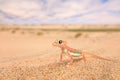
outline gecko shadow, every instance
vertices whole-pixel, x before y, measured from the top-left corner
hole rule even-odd
[[[59,65],[63,66],[67,65],[69,62],[69,60],[65,60],[60,63],[56,63],[56,65],[58,65],[61,66]],[[82,60],[84,58],[78,58],[73,60],[73,64],[78,62]]]

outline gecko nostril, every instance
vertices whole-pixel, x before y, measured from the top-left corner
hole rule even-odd
[[[59,40],[59,44],[63,43],[62,42],[62,40]]]

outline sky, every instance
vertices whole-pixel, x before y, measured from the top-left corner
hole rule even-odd
[[[0,0],[0,24],[120,24],[120,0]]]

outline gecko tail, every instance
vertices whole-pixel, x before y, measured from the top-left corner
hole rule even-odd
[[[88,52],[84,52],[83,54],[86,54],[92,56],[94,58],[105,60],[110,61],[112,60],[108,59],[107,59],[96,55]]]

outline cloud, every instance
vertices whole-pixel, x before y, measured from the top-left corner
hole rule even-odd
[[[99,0],[103,3],[109,2],[108,1],[108,0]]]
[[[0,8],[1,8],[1,11],[14,15],[18,16],[22,18],[23,18],[26,17],[24,18],[29,17],[35,15],[36,11],[37,11],[41,8],[40,7],[37,3],[36,5],[36,2],[26,0],[24,1],[20,0],[22,1],[18,0],[8,0],[11,2],[5,2],[3,6],[2,4]]]
[[[88,23],[86,22],[93,23],[100,23],[104,24],[108,23],[111,24],[116,23],[120,23],[118,16],[119,18],[120,16],[119,14],[119,16],[113,15],[115,14],[111,14],[107,12],[102,11],[104,12],[98,12],[86,15],[87,16],[83,16],[79,18],[77,18],[79,22],[80,21],[83,23]]]
[[[72,23],[108,23],[120,23],[120,1],[118,0],[82,0],[0,0],[0,23],[36,23]]]

